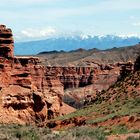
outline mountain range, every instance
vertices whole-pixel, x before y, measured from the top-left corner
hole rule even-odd
[[[96,48],[102,50],[111,48],[115,47],[119,47],[132,45],[137,44],[140,42],[140,38],[135,36],[127,37],[118,36],[112,35],[107,35],[103,36],[82,36],[84,37],[79,36],[67,37],[51,38],[43,40],[32,41],[26,42],[16,42],[15,45],[15,55],[35,55],[41,52],[58,51],[70,51],[81,48],[85,49],[89,49]]]
[[[136,44],[131,46],[127,46],[116,48],[116,47],[109,49],[104,50],[100,50],[95,48],[91,49],[84,49],[80,48],[72,51],[67,52],[63,51],[54,51],[42,52],[35,56],[39,57],[42,63],[47,66],[49,65],[54,66],[81,66],[79,67],[83,66],[94,67],[94,64],[107,64],[111,63],[112,64],[120,62],[127,62],[129,61],[134,62],[138,55],[139,55],[140,49],[140,44]]]

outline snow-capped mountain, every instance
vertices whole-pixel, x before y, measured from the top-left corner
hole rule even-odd
[[[140,42],[140,38],[135,36],[117,36],[113,35],[97,36],[92,36],[89,35],[85,36],[79,36],[65,37],[55,38],[51,38],[44,40],[33,41],[27,42],[21,42],[15,43],[15,54],[18,55],[34,55],[44,51],[51,51],[55,50],[60,51],[60,50],[69,51],[74,50],[79,48],[88,49],[96,48],[99,49],[106,49],[115,47],[119,47],[132,45],[137,44]]]

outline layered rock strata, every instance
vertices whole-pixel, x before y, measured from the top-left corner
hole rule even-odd
[[[63,85],[64,85],[64,89],[75,88],[84,87],[92,84],[93,90],[97,90],[100,91],[104,89],[107,89],[112,83],[116,82],[117,79],[120,74],[120,72],[121,66],[117,64],[111,65],[103,65],[99,64],[94,67],[46,67],[47,74],[48,73],[50,73],[50,75],[56,75],[56,77],[58,77]]]
[[[64,86],[64,89],[70,88],[74,88],[83,87],[87,85],[92,84],[92,78],[93,76],[92,71],[93,73],[92,68],[88,67],[46,67],[47,74],[48,73],[50,73],[52,75],[57,75],[57,76],[61,82]]]
[[[22,124],[39,122],[48,119],[54,118],[56,116],[60,115],[61,105],[62,107],[63,86],[62,84],[57,77],[48,74],[46,69],[41,65],[39,59],[36,57],[14,57],[13,51],[14,47],[14,43],[11,30],[6,28],[4,25],[0,25],[0,95],[1,93],[0,100],[0,123],[18,123]]]

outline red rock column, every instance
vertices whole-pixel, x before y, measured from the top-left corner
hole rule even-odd
[[[11,29],[6,28],[6,26],[4,25],[0,25],[0,57],[11,58],[13,58],[14,54],[13,48],[14,50],[14,41],[12,35],[13,37]]]

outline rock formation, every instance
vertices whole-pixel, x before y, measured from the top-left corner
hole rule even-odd
[[[134,72],[137,71],[139,71],[140,69],[140,55],[139,55],[136,60],[134,66]]]
[[[101,64],[97,64],[93,67],[69,67],[51,66],[53,67],[47,66],[46,69],[47,73],[48,73],[53,76],[53,75],[57,75],[54,77],[57,77],[61,82],[64,86],[64,89],[73,88],[75,88],[84,87],[88,85],[92,85],[93,90],[97,90],[100,91],[104,89],[106,89],[112,84],[116,82],[118,77],[120,74],[120,69],[122,69],[122,66],[117,64],[111,64],[105,65]]]
[[[0,25],[0,57],[4,57],[8,58],[13,57],[13,52],[14,42],[12,37],[12,33],[11,29],[7,29],[5,25]]]
[[[102,92],[98,92],[95,97],[91,97],[90,102],[91,103],[96,103],[94,102],[100,103],[104,101],[106,102],[110,102],[111,104],[116,101],[124,101],[129,99],[130,100],[134,98],[135,99],[139,99],[140,95],[140,77],[139,79],[140,73],[139,69],[140,67],[140,57],[139,55],[134,63],[130,62],[124,63],[118,63],[118,65],[120,68],[120,75],[115,83],[110,86],[107,90],[103,90]]]
[[[14,57],[13,51],[14,47],[14,42],[12,37],[12,33],[11,29],[7,29],[4,25],[0,25],[0,95],[1,93],[0,100],[0,123],[18,123],[22,124],[29,123],[33,123],[43,121],[47,119],[54,118],[54,117],[59,115],[61,110],[62,102],[63,90],[63,86],[57,77],[48,74],[47,71],[44,66],[40,65],[40,60],[36,57]]]
[[[56,78],[63,84],[65,91],[63,98],[63,101],[69,105],[75,108],[79,108],[83,106],[84,104],[84,100],[90,102],[91,99],[96,96],[97,93],[107,89],[113,84],[115,83],[120,75],[120,71],[125,63],[115,64],[100,64],[96,63],[93,67],[68,67],[52,66],[47,66],[46,69],[48,75],[50,75],[51,79],[51,81],[55,81],[52,83],[55,83]]]
[[[64,89],[70,88],[74,88],[83,87],[87,85],[92,84],[92,79],[93,75],[92,72],[93,72],[91,67],[46,67],[47,74],[48,73],[50,73],[50,75],[56,75],[64,86]]]
[[[125,78],[127,76],[131,73],[133,72],[134,68],[134,63],[133,63],[130,61],[126,63],[117,63],[119,64],[117,65],[121,67],[120,71],[120,75],[119,79]]]

